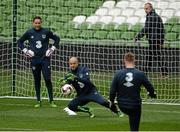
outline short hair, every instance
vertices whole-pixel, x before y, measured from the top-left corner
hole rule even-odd
[[[153,5],[149,2],[145,3],[145,5],[149,5],[149,7],[153,9]]]
[[[42,21],[41,17],[39,16],[35,16],[33,19],[33,23],[35,20],[36,19],[40,19]]]
[[[135,60],[135,55],[133,53],[129,52],[125,54],[124,59],[126,61],[130,62],[134,62]]]

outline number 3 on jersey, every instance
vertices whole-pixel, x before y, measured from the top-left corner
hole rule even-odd
[[[133,79],[133,73],[129,72],[127,73],[126,74],[125,80],[127,81],[122,85],[129,87],[130,87],[135,85],[131,82]]]
[[[43,46],[42,45],[41,41],[36,41],[36,48],[39,49]]]

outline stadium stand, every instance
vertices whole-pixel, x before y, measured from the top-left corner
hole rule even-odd
[[[40,15],[43,19],[43,24],[46,26],[51,28],[55,32],[60,34],[61,38],[82,39],[93,39],[91,38],[100,39],[109,39],[114,40],[127,39],[126,34],[130,35],[129,38],[135,34],[143,27],[145,20],[145,14],[143,6],[146,0],[88,0],[60,0],[51,0],[53,1],[45,0],[30,0],[32,1],[24,0],[18,0],[17,20],[17,32],[18,38],[25,29],[31,27],[31,23],[32,19],[35,15]],[[179,26],[180,20],[179,21],[180,13],[180,1],[176,0],[152,0],[151,3],[153,4],[156,11],[162,18],[165,25],[166,37],[166,41],[178,41],[180,34],[179,30]],[[6,28],[12,28],[12,14],[11,16],[12,3],[8,5],[12,0],[1,0],[4,2],[0,2],[0,9],[2,13],[1,19],[8,20],[6,25],[0,22],[0,36],[9,36],[11,31],[5,31]],[[38,1],[38,7],[35,5]],[[122,32],[128,32],[123,35]],[[173,37],[170,40],[169,36]],[[73,35],[74,32],[77,35]]]

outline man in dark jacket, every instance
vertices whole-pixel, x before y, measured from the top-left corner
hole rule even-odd
[[[166,68],[164,63],[163,65],[163,59],[160,59],[163,57],[161,48],[162,49],[164,42],[164,26],[161,17],[157,14],[153,8],[151,3],[147,3],[144,5],[144,9],[147,15],[146,14],[146,19],[144,28],[137,34],[135,38],[135,42],[139,40],[145,35],[148,40],[149,46],[149,51],[147,60],[148,62],[147,66],[149,67],[148,69],[152,67],[153,65],[153,61],[158,61],[158,64],[163,75],[167,75],[167,66]]]

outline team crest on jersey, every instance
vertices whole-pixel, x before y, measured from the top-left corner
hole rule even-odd
[[[45,39],[46,38],[46,34],[42,34],[42,38]]]

